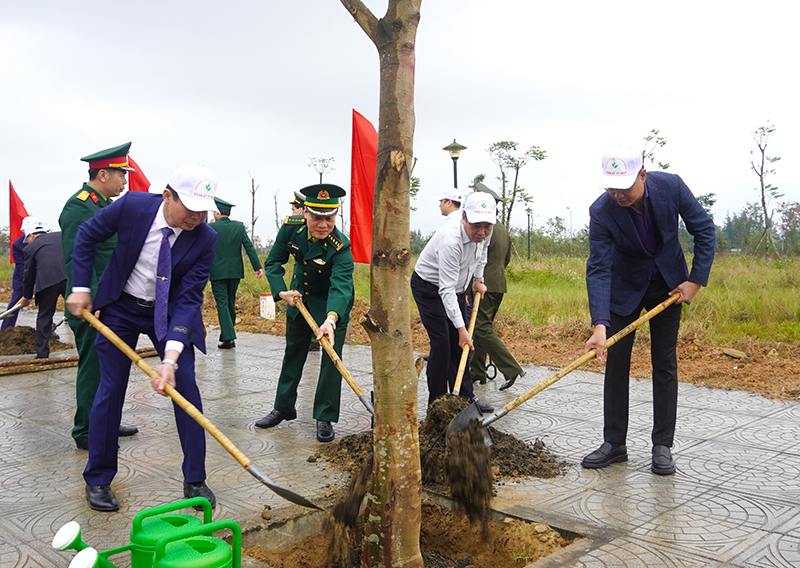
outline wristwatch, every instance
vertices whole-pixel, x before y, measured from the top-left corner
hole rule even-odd
[[[162,360],[161,364],[168,364],[172,366],[175,372],[176,371],[177,371],[179,367],[176,361],[170,360],[172,359],[166,359],[166,358]]]
[[[473,282],[484,283],[484,278],[482,277],[473,277]]]

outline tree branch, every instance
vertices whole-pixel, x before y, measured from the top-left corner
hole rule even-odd
[[[366,5],[360,0],[340,0],[343,5],[354,18],[354,19],[377,47],[378,44],[378,30],[379,22]]]

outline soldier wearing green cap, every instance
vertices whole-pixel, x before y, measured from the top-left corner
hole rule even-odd
[[[353,275],[354,263],[349,241],[335,226],[335,217],[345,192],[341,187],[329,184],[318,184],[304,188],[301,192],[305,197],[305,208],[303,216],[289,216],[281,228],[265,263],[265,271],[275,301],[287,301],[286,347],[273,410],[270,414],[256,423],[257,428],[271,428],[286,420],[296,419],[297,387],[301,378],[313,333],[295,305],[295,299],[301,299],[321,329],[316,339],[326,336],[340,358],[354,298]],[[319,442],[330,442],[336,437],[331,422],[337,422],[339,417],[341,389],[341,375],[328,356],[321,360],[313,411],[317,424],[316,434]],[[296,260],[290,288],[284,283],[285,265],[291,255]]]
[[[98,211],[111,203],[110,198],[120,195],[127,183],[126,175],[128,171],[136,171],[129,166],[128,157],[131,142],[81,158],[89,167],[89,179],[80,190],[69,198],[62,210],[59,220],[64,260],[68,277],[66,292],[67,297],[72,291],[72,259],[74,245],[79,227]],[[99,359],[95,350],[96,329],[64,309],[66,317],[75,338],[79,359],[76,381],[77,406],[72,434],[78,449],[88,449],[89,416],[100,379]],[[91,286],[93,295],[96,290],[98,281],[109,261],[116,242],[116,235],[98,246]],[[130,436],[138,432],[136,427],[120,426],[119,436]]]
[[[210,272],[212,290],[216,303],[220,328],[219,349],[235,349],[235,325],[236,317],[235,300],[240,281],[244,276],[244,268],[241,250],[243,246],[258,280],[264,275],[260,260],[243,223],[231,220],[229,216],[234,205],[215,196],[215,203],[219,211],[213,213],[214,222],[208,225],[218,233],[215,259]]]

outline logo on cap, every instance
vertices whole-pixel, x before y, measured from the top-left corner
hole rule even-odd
[[[605,169],[605,175],[628,175],[628,170],[626,162],[623,160],[615,158],[612,158],[607,161]]]
[[[205,198],[214,191],[214,185],[211,181],[206,179],[207,180],[202,180],[196,184],[193,193],[197,197],[201,197]]]
[[[318,194],[317,199],[322,200],[328,200],[331,198],[330,197],[329,193],[325,190],[321,190]]]

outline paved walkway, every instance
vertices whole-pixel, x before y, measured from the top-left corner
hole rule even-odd
[[[676,448],[678,473],[664,478],[650,474],[650,382],[633,381],[629,462],[598,471],[583,470],[579,464],[582,456],[600,444],[602,425],[602,375],[576,371],[493,425],[529,442],[541,437],[552,452],[572,465],[563,477],[551,480],[532,479],[500,485],[493,504],[498,510],[588,535],[587,540],[536,566],[629,567],[800,567],[800,403],[777,402],[735,391],[728,392],[681,384]],[[120,440],[120,470],[112,486],[122,505],[118,514],[90,511],[83,497],[86,452],[76,450],[69,433],[74,409],[74,368],[0,377],[0,567],[67,566],[74,553],[55,552],[49,545],[56,530],[71,519],[81,523],[84,541],[102,550],[128,543],[132,517],[141,509],[181,499],[180,451],[169,401],[153,393],[144,374],[133,367],[123,421],[141,428],[138,435]],[[318,449],[311,409],[319,354],[312,354],[299,392],[298,419],[267,431],[254,429],[253,422],[271,411],[283,350],[282,337],[242,334],[234,351],[221,351],[212,346],[207,357],[199,354],[197,369],[207,417],[278,484],[313,499],[342,481],[343,475],[323,462],[306,461]],[[258,516],[266,504],[277,510],[287,504],[246,472],[218,443],[208,438],[208,482],[220,500],[213,519],[231,518],[244,523]],[[342,418],[336,426],[337,437],[369,430],[370,416],[344,383]],[[475,388],[481,400],[502,406],[553,372],[542,368],[529,368],[525,383],[500,393],[497,380]],[[370,349],[347,346],[342,359],[363,389],[371,390]],[[126,556],[111,557],[119,567],[129,566]],[[419,398],[427,398],[423,375]]]

